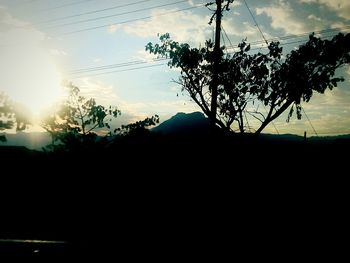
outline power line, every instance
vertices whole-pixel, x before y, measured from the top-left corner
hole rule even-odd
[[[221,37],[224,45],[226,48],[226,43],[224,37],[224,33],[223,35],[222,31],[221,29]],[[227,48],[225,51],[227,52]],[[222,29],[222,27],[220,28]]]
[[[230,46],[234,46],[233,45],[229,37],[228,36],[228,35],[223,27],[224,26],[221,26],[222,30],[224,33],[230,44]]]
[[[47,29],[61,27],[73,25],[83,23],[100,20],[103,19],[120,16],[128,14],[130,14],[145,11],[163,7],[174,5],[181,3],[187,2],[187,0],[181,0],[183,1],[179,1],[171,3],[159,5],[151,7],[143,8],[135,10],[125,12],[109,15],[92,18],[83,20],[80,20],[63,24],[56,25],[47,27]]]
[[[249,132],[251,131],[251,127],[250,127],[246,112],[246,110],[243,111],[246,121]]]
[[[99,73],[86,75],[73,77],[70,79],[75,79],[79,78],[95,76],[100,75],[110,74],[115,73],[131,71],[141,69],[156,67],[161,66],[167,65],[164,63],[160,63],[162,64],[149,65],[145,66],[137,67],[126,69],[111,71]]]
[[[24,2],[20,0],[16,1],[12,0],[12,3],[16,5],[26,5],[31,4],[37,1],[42,1],[40,0],[28,0]],[[21,3],[18,3],[19,2]]]
[[[317,137],[318,135],[318,134],[315,129],[311,122],[311,121],[305,111],[303,107],[301,107],[301,108],[305,115],[309,123],[313,130],[316,135]]]
[[[324,34],[329,33],[340,32],[346,29],[349,30],[350,30],[350,25],[346,25],[346,26],[338,28],[331,29],[327,29],[316,31],[312,31],[299,34],[297,34],[282,36],[271,38],[267,40],[268,42],[277,41],[281,41],[299,38],[308,36],[312,33],[319,34]],[[249,42],[249,43],[251,46],[265,43],[265,40],[256,40],[258,41]],[[230,48],[236,48],[239,46],[237,45],[232,45],[226,48],[232,49]],[[304,40],[300,41],[303,42]],[[280,44],[283,45],[283,44],[284,43]]]
[[[243,111],[244,115],[244,116],[246,120],[247,126],[249,131],[251,131],[251,129],[248,119],[246,112],[246,110]],[[227,35],[226,31],[222,25],[221,24],[221,28],[225,35],[227,39],[231,46],[233,45],[229,37],[228,38],[228,33]],[[278,132],[276,128],[277,134]]]
[[[124,67],[132,65],[142,64],[146,64],[146,63],[162,61],[167,60],[167,58],[158,58],[160,59],[155,59],[151,61],[138,60],[126,62],[119,63],[101,66],[95,67],[91,67],[73,70],[70,71],[70,74],[76,74],[94,71],[96,71],[114,68]],[[285,43],[281,44],[282,46],[285,45],[303,42],[305,41],[295,41],[293,42]]]
[[[21,4],[29,4],[35,2],[40,1],[42,0],[28,0],[25,2]]]
[[[255,17],[251,11],[246,1],[247,0],[243,0],[253,20],[255,24],[255,25],[258,29],[262,36],[262,37],[264,40],[266,44],[267,46],[268,44],[268,43],[263,33],[256,20]]]
[[[146,64],[152,62],[164,61],[168,59],[164,58],[160,58],[158,59],[154,59],[150,61],[141,60],[137,60],[126,62],[118,63],[102,66],[96,67],[92,67],[74,70],[73,70],[68,73],[73,74],[79,74],[93,71],[97,71],[115,68],[124,67],[142,64]]]
[[[38,11],[40,12],[44,12],[58,9],[63,8],[69,6],[81,4],[86,2],[95,1],[93,0],[81,0],[81,1],[70,3],[64,4],[59,6],[43,9]]]
[[[135,5],[142,3],[152,1],[150,0],[143,0],[137,2],[120,5],[102,9],[86,12],[73,15],[66,16],[57,18],[44,21],[38,22],[38,24],[47,23],[63,20],[80,16],[93,14],[96,13],[117,9],[124,7]]]
[[[134,22],[149,19],[156,17],[162,16],[166,15],[180,12],[194,9],[205,6],[201,4],[201,5],[194,6],[182,9],[172,11],[161,13],[157,15],[148,16],[140,18],[132,19],[120,22],[105,24],[104,25],[87,28],[74,31],[68,32],[61,34],[61,36],[68,35],[70,35],[82,32],[98,29],[106,27],[112,25],[119,25]]]
[[[90,67],[79,69],[69,71],[69,75],[76,75],[90,72],[99,71],[110,69],[125,67],[130,66],[139,65],[156,62],[163,61],[167,60],[167,58],[158,58],[150,61],[140,60],[136,60],[125,62],[106,65],[95,67]],[[304,40],[300,40],[298,41],[290,42],[286,43],[282,43],[281,46],[298,43],[303,42],[304,42]],[[250,49],[253,50],[255,49]]]

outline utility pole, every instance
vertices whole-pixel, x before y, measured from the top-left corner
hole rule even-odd
[[[211,106],[211,119],[210,117],[211,131],[213,132],[215,131],[216,121],[217,106],[218,88],[218,76],[219,72],[218,68],[220,61],[221,57],[220,56],[220,49],[221,29],[222,7],[222,1],[220,0],[216,0],[216,6],[217,4],[216,13],[216,27],[215,32],[214,59],[213,81],[213,83],[211,89],[212,89]]]

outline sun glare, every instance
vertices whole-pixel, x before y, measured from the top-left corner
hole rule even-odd
[[[59,72],[52,67],[48,67],[46,68],[42,68],[36,72],[36,70],[31,74],[24,76],[27,80],[27,87],[28,91],[26,93],[27,97],[23,99],[23,103],[28,106],[34,115],[37,115],[49,107],[60,98],[61,94],[61,77]]]
[[[38,48],[33,48],[29,50],[25,49],[9,50],[8,54],[5,54],[4,59],[0,64],[0,70],[5,73],[0,80],[2,90],[15,102],[23,105],[30,110],[32,114],[36,117],[47,108],[60,98],[61,88],[61,75],[52,58],[45,50]]]

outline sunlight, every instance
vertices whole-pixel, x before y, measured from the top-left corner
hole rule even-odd
[[[5,73],[0,81],[1,87],[12,100],[18,103],[22,104],[30,110],[34,118],[60,98],[61,94],[61,75],[52,58],[44,49],[34,47],[28,48],[19,48],[10,50],[5,54],[4,59],[0,64],[0,70]]]
[[[29,75],[23,77],[27,78],[28,95],[30,96],[23,102],[30,108],[34,115],[38,115],[42,111],[49,107],[60,98],[61,94],[61,77],[59,72],[52,67],[47,67],[45,68],[37,69]]]

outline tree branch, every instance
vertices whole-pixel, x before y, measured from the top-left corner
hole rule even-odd
[[[271,122],[282,114],[293,102],[293,100],[288,100],[273,114],[268,114],[268,115],[263,123],[261,125],[257,130],[255,133],[258,134],[260,134],[263,129]],[[270,112],[274,111],[273,110],[273,107],[271,105]],[[268,117],[269,115],[269,118],[267,118]]]
[[[93,127],[89,129],[86,133],[87,134],[93,130],[97,127],[98,127],[99,124],[97,122]]]
[[[265,118],[265,117],[261,112],[253,111],[246,111],[249,115],[260,121],[262,123],[264,122]],[[263,119],[258,118],[255,114],[261,115],[263,118]]]
[[[190,82],[190,83],[194,90],[196,90],[198,95],[199,95],[200,99],[202,102],[201,104],[196,97],[197,96],[191,96],[202,109],[205,114],[207,114],[208,117],[210,112],[210,111],[206,101],[204,98],[202,93],[197,91],[199,89],[196,89],[196,85],[193,79],[187,71],[181,66],[180,66],[182,71],[185,73]]]

